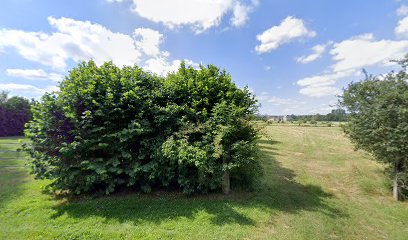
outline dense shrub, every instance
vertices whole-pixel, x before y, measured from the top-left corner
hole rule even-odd
[[[33,119],[27,126],[26,134],[33,142],[24,148],[33,156],[32,165],[33,173],[39,178],[53,179],[51,186],[56,190],[67,190],[78,194],[86,192],[104,191],[108,194],[122,188],[131,188],[148,192],[153,188],[181,189],[184,193],[205,192],[221,189],[222,184],[228,182],[230,174],[232,183],[248,183],[255,175],[254,170],[259,169],[256,160],[256,148],[255,141],[257,133],[250,121],[256,110],[256,101],[247,89],[240,89],[232,82],[229,74],[211,65],[197,70],[182,64],[177,72],[170,74],[165,78],[146,72],[136,66],[119,68],[110,63],[98,67],[92,61],[78,65],[60,85],[61,92],[44,95],[40,104],[33,107]]]
[[[9,98],[7,92],[2,91],[0,94],[0,137],[11,136],[16,136],[23,135],[24,127],[25,123],[29,121],[31,117],[30,106],[30,101],[22,97],[16,97],[16,96]]]

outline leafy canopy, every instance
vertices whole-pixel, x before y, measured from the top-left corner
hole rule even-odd
[[[408,117],[408,76],[405,68],[397,73],[392,72],[381,78],[373,76],[369,76],[364,80],[360,82],[352,83],[345,90],[341,99],[341,104],[347,108],[350,113],[349,121],[345,128],[346,133],[350,138],[357,148],[365,150],[372,154],[375,159],[389,167],[390,174],[397,179],[400,190],[399,191],[406,195],[408,188]]]
[[[111,63],[106,63],[99,67],[92,61],[80,64],[69,72],[69,76],[61,82],[59,93],[43,95],[41,102],[33,107],[33,120],[27,125],[26,134],[33,142],[24,148],[32,155],[32,172],[39,178],[53,179],[51,186],[56,190],[67,190],[78,194],[86,192],[104,191],[108,194],[122,188],[131,188],[149,192],[153,188],[180,189],[186,193],[214,191],[220,189],[223,175],[226,171],[230,172],[233,183],[241,185],[250,183],[256,175],[254,171],[259,170],[259,166],[256,160],[256,143],[257,132],[250,121],[257,109],[254,97],[246,88],[240,89],[232,82],[229,74],[211,65],[197,69],[186,67],[183,62],[178,71],[170,74],[164,78],[144,71],[136,66],[119,68]]]

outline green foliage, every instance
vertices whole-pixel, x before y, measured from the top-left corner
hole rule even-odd
[[[408,87],[407,81],[408,75],[404,69],[398,73],[393,73],[387,74],[383,80],[373,76],[369,76],[363,81],[350,84],[344,92],[340,103],[350,111],[350,118],[349,123],[344,126],[345,131],[357,148],[365,150],[372,154],[375,159],[389,167],[389,172],[398,184],[399,192],[406,196],[408,192],[407,180],[408,170]]]
[[[0,91],[0,136],[13,136],[22,135],[23,133],[25,123],[31,119],[31,115],[30,106],[34,103],[25,98],[21,97],[15,96],[9,98],[8,92],[4,91]]]
[[[312,115],[291,115],[289,116],[291,120],[294,120],[306,122],[308,121],[310,122],[315,121],[320,122],[324,121],[335,122],[344,122],[348,121],[348,115],[344,109],[333,109],[331,112],[325,115],[318,114]]]
[[[222,173],[230,171],[232,180],[254,177],[250,169],[257,165],[256,159],[255,142],[257,134],[250,121],[256,110],[256,102],[248,89],[239,89],[231,80],[230,75],[214,66],[202,67],[197,70],[182,64],[177,72],[170,74],[165,78],[145,72],[139,67],[125,67],[121,69],[108,62],[99,67],[91,61],[77,65],[60,85],[61,92],[43,96],[41,103],[33,107],[33,120],[27,126],[26,134],[33,142],[24,148],[33,156],[32,166],[33,172],[38,178],[54,179],[51,186],[56,190],[67,190],[78,194],[86,192],[103,191],[107,194],[123,188],[131,188],[147,192],[154,188],[164,188],[179,189],[186,193],[214,191],[220,189]]]
[[[32,103],[27,99],[26,98],[17,96],[9,97],[8,92],[5,91],[1,91],[0,94],[0,108],[3,108],[9,110],[16,111],[20,111],[29,112]]]

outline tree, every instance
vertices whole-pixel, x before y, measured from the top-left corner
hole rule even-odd
[[[340,101],[341,105],[347,108],[350,113],[349,121],[344,127],[346,133],[357,148],[365,150],[371,154],[378,161],[386,165],[388,173],[392,179],[393,193],[393,197],[397,200],[402,198],[407,195],[408,185],[407,186],[408,164],[408,86],[407,82],[408,76],[403,63],[407,63],[408,57],[399,63],[403,66],[403,70],[397,73],[392,72],[388,74],[382,80],[378,77],[370,75],[364,81],[352,83],[345,89]]]
[[[3,104],[7,101],[8,97],[8,92],[3,90],[3,91],[0,92],[0,104]]]
[[[25,123],[31,119],[31,112],[30,110],[31,104],[29,100],[25,98],[16,96],[9,98],[8,92],[4,91],[0,91],[0,136],[11,136],[22,135],[23,133]]]

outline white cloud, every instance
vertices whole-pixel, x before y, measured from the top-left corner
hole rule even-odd
[[[153,58],[146,61],[146,64],[143,68],[147,70],[162,76],[166,75],[167,73],[177,71],[180,66],[181,62],[181,60],[174,60],[170,62],[168,60],[166,55],[163,55],[157,58]],[[196,68],[200,65],[190,60],[186,59],[184,64],[192,66]]]
[[[159,32],[148,28],[139,28],[134,30],[134,37],[136,41],[136,48],[141,52],[149,56],[153,56],[154,57],[159,55],[160,53],[160,45],[163,39],[163,35]]]
[[[121,65],[132,65],[139,61],[141,53],[134,48],[134,39],[127,35],[119,33],[115,33],[98,24],[94,24],[88,21],[78,21],[68,18],[59,18],[49,17],[48,22],[56,31],[50,34],[39,32],[26,32],[19,30],[0,29],[0,48],[14,47],[21,56],[28,60],[37,62],[58,69],[65,69],[68,60],[73,60],[76,62],[92,58],[98,64],[111,60],[116,64]]]
[[[296,82],[301,87],[300,92],[301,94],[314,97],[331,96],[339,94],[341,91],[334,86],[339,80],[346,78],[354,78],[359,75],[362,68],[375,66],[376,67],[385,67],[393,65],[390,60],[402,58],[408,51],[408,41],[404,40],[376,40],[372,34],[363,34],[345,40],[338,43],[333,44],[330,53],[334,62],[330,67],[327,73],[304,78]]]
[[[237,2],[234,4],[233,11],[233,16],[231,19],[231,25],[233,25],[235,27],[239,27],[244,25],[249,19],[249,14],[255,7],[259,5],[259,1],[257,0],[253,0],[251,5],[245,5],[239,2]]]
[[[408,16],[399,21],[397,27],[395,29],[395,33],[397,36],[404,37],[408,37]]]
[[[233,16],[231,19],[231,24],[234,26],[238,27],[244,25],[247,21],[249,17],[248,15],[249,9],[247,6],[245,6],[238,2],[234,7],[233,10]]]
[[[318,87],[312,86],[307,86],[309,87],[302,88],[300,91],[301,94],[308,96],[315,97],[334,96],[340,94],[341,92],[338,88],[331,86],[316,86]]]
[[[400,58],[404,56],[408,50],[408,41],[379,40],[375,40],[372,34],[364,34],[343,41],[335,44],[330,52],[333,56],[332,59],[336,62],[331,67],[334,72],[338,72],[351,70],[355,70],[370,66],[386,66],[391,64],[389,60]]]
[[[138,64],[153,72],[163,75],[164,71],[177,69],[180,60],[169,60],[170,53],[166,51],[162,51],[160,47],[164,37],[160,32],[147,28],[138,28],[134,30],[133,36],[120,33],[115,33],[101,25],[85,21],[79,21],[68,18],[57,18],[49,17],[48,22],[56,30],[52,33],[34,32],[26,32],[21,30],[7,29],[0,29],[0,53],[8,48],[12,48],[16,49],[19,55],[28,60],[42,64],[61,71],[65,71],[69,60],[76,62],[92,59],[99,65],[107,61],[112,61],[118,66]],[[40,69],[33,70],[13,69],[8,72],[14,76],[18,76],[34,79],[47,79],[56,80],[61,78],[60,74],[47,73]]]
[[[309,77],[304,78],[297,81],[297,85],[304,87],[319,87],[331,85],[335,84],[338,80],[347,77],[351,76],[356,73],[353,71],[344,71],[342,72],[337,72]]]
[[[339,94],[340,90],[333,86],[337,81],[344,78],[353,76],[357,74],[354,70],[349,71],[337,72],[331,72],[331,73],[313,76],[301,79],[296,83],[303,88],[299,92],[304,95],[312,97],[334,96]]]
[[[306,64],[314,61],[321,57],[322,55],[326,50],[327,46],[331,44],[332,43],[327,43],[329,44],[320,44],[313,47],[312,48],[313,53],[309,55],[305,56],[298,57],[296,60],[298,62],[304,64]]]
[[[316,32],[308,29],[305,25],[304,20],[289,16],[281,22],[278,26],[274,26],[268,29],[262,33],[256,36],[257,40],[261,43],[255,47],[256,52],[261,53],[266,53],[271,51],[277,48],[281,45],[292,41],[296,39],[308,38],[316,36]]]
[[[231,24],[236,27],[242,26],[248,19],[248,14],[254,7],[258,5],[258,0],[253,0],[251,4],[247,5],[238,0],[171,0],[133,0],[133,5],[132,10],[141,17],[157,23],[162,23],[166,26],[172,29],[173,28],[185,26],[191,26],[194,31],[198,34],[203,32],[214,26],[218,26],[221,22],[223,16],[230,12],[232,12]]]
[[[63,75],[55,73],[48,73],[46,72],[42,69],[6,69],[6,74],[10,76],[17,77],[26,78],[24,79],[41,80],[46,80],[59,81],[63,79]]]
[[[408,14],[408,6],[406,5],[402,5],[401,7],[397,9],[397,15],[400,16],[407,16]]]
[[[46,92],[58,91],[59,89],[58,87],[54,86],[49,86],[45,88],[39,88],[32,85],[24,84],[7,83],[5,84],[0,84],[0,89],[3,90],[7,91],[12,95],[28,95],[37,97],[42,95]]]

